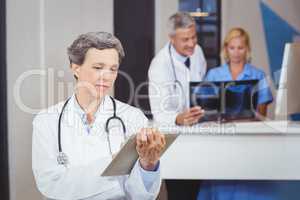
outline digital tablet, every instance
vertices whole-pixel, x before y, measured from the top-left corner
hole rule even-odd
[[[102,174],[100,175],[103,176],[117,176],[126,175],[130,174],[130,173],[136,162],[138,158],[138,154],[136,150],[136,135],[132,135],[127,141],[125,144],[116,155],[111,162],[106,168]],[[166,144],[163,151],[161,155],[162,156],[164,152],[168,149],[178,136],[180,134],[164,134],[165,136]]]

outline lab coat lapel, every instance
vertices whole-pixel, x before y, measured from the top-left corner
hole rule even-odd
[[[63,149],[63,151],[67,154],[69,158],[69,162],[73,165],[79,164],[83,162],[86,162],[85,157],[85,152],[83,151],[84,147],[82,143],[82,141],[84,137],[87,133],[83,123],[78,113],[76,113],[75,106],[75,95],[73,95],[70,99],[66,107],[65,108],[64,113],[62,118],[61,135],[61,142]]]
[[[78,113],[76,113],[75,107],[75,103],[76,99],[74,94],[70,99],[67,105],[64,110],[64,112],[62,118],[62,122],[64,126],[71,127],[77,129],[81,129],[79,130],[85,131],[82,121]]]

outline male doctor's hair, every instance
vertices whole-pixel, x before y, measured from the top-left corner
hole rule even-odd
[[[246,62],[250,62],[251,60],[251,47],[249,33],[248,35],[247,31],[242,28],[238,27],[235,27],[230,30],[225,37],[222,48],[222,50],[221,54],[222,54],[224,59],[228,64],[229,60],[230,62],[227,50],[228,45],[231,40],[235,38],[241,38],[244,42],[247,49],[247,53],[245,59]]]
[[[195,21],[193,17],[187,12],[178,12],[169,17],[168,24],[167,23],[168,31],[170,36],[175,35],[176,29],[183,28],[189,28],[191,26],[195,25]]]
[[[71,65],[73,63],[78,65],[82,65],[84,62],[85,56],[87,52],[90,48],[95,48],[99,50],[110,49],[114,49],[118,52],[119,58],[119,62],[120,64],[125,55],[122,45],[118,38],[117,38],[113,35],[111,33],[103,32],[90,32],[81,35],[75,40],[73,42],[70,47],[68,47],[67,51]]]

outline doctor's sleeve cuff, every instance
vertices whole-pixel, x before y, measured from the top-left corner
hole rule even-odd
[[[154,171],[150,171],[144,170],[141,166],[139,161],[138,164],[141,174],[142,179],[144,184],[147,191],[149,191],[155,181],[159,175],[160,162],[158,162]]]
[[[147,178],[142,176],[142,172],[143,173],[139,164],[139,161],[137,161],[134,166],[125,184],[125,194],[131,197],[130,199],[134,199],[139,200],[141,199],[146,200],[155,200],[160,190],[161,180],[160,167],[158,167],[157,171],[153,171],[151,172],[145,171],[145,173],[148,173],[149,177],[146,174]],[[149,184],[144,181],[144,178],[148,180],[146,181],[150,183]]]

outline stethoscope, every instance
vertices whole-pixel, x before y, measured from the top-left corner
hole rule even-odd
[[[109,96],[112,102],[113,106],[113,115],[106,120],[105,127],[106,136],[109,148],[110,154],[113,155],[110,139],[109,125],[112,120],[116,120],[120,122],[122,128],[123,134],[123,138],[125,142],[126,138],[126,128],[124,123],[122,119],[116,115],[116,111],[117,109],[115,100],[110,96]],[[61,142],[61,120],[66,106],[71,98],[71,97],[67,99],[62,108],[61,112],[59,116],[58,127],[58,148],[59,152],[57,157],[57,161],[59,165],[67,165],[69,161],[68,158],[68,156],[63,152]]]
[[[170,60],[172,68],[174,80],[174,89],[176,89],[176,85],[179,85],[181,91],[183,91],[183,87],[179,80],[178,80],[175,68],[174,60],[173,59],[171,49],[171,44],[170,42],[168,48]]]
[[[180,86],[179,87],[179,91],[181,94],[182,95],[184,94],[184,90],[183,86],[179,80],[178,80],[175,68],[175,66],[171,50],[171,43],[169,43],[168,48],[169,55],[171,64],[172,72],[173,70],[174,84],[174,91],[177,91],[176,85]]]

